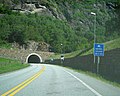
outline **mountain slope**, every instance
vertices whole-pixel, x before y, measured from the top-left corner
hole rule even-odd
[[[6,14],[10,14],[0,22],[0,24],[5,26],[1,27],[2,31],[0,31],[6,33],[7,36],[1,35],[1,41],[9,42],[11,43],[15,41],[23,45],[27,40],[43,41],[50,44],[51,48],[54,52],[61,52],[62,49],[64,49],[64,52],[70,52],[75,50],[82,49],[80,50],[87,48],[92,47],[94,39],[94,30],[95,30],[97,38],[96,42],[100,43],[117,38],[120,36],[119,27],[120,23],[119,21],[119,17],[120,15],[118,11],[119,7],[116,8],[116,4],[112,3],[112,6],[104,1],[95,2],[91,0],[84,1],[76,0],[75,1],[71,0],[37,0],[37,3],[36,0],[20,0],[22,1],[16,0],[16,2],[9,0],[3,0],[0,5],[1,5],[0,9],[2,13]],[[8,9],[12,9],[17,8],[15,7],[21,4],[21,8],[19,8],[19,12],[23,11],[23,8],[27,13],[26,17],[25,15],[16,14],[12,12],[8,11]],[[19,37],[21,41],[17,40],[18,39],[12,38],[15,40],[8,40],[9,36],[14,36],[9,33],[15,34],[16,33],[19,35],[19,33],[22,34]],[[96,13],[96,30],[94,29],[95,21],[95,16],[94,16],[89,13],[94,12]],[[34,15],[31,15],[34,10],[40,10],[41,8],[45,10],[36,12]],[[17,20],[16,25],[15,27],[14,24],[11,25],[12,20],[15,20],[13,19]],[[35,5],[39,5],[40,8],[34,8],[30,9],[32,8],[30,6],[34,6]],[[26,10],[24,7],[25,5],[29,6]],[[16,31],[16,28],[18,28],[20,32]],[[26,24],[23,24],[25,20]],[[64,46],[61,46],[62,42]],[[11,19],[11,21],[7,20]]]
[[[120,48],[120,38],[117,39],[113,40],[112,40],[104,43],[105,49],[103,50],[108,51],[114,49]],[[87,52],[82,54],[83,55],[93,54],[93,48]]]

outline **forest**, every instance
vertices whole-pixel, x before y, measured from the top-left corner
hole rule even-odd
[[[95,7],[100,11],[96,11],[96,10],[93,5],[96,4],[96,0],[85,0],[87,1],[82,0],[82,1],[78,0],[72,1],[74,0],[59,0],[61,1],[55,0],[40,0],[41,3],[47,6],[47,8],[52,10],[54,14],[58,15],[61,14],[63,15],[65,19],[60,19],[50,16],[44,14],[40,15],[36,14],[38,13],[32,14],[21,14],[18,12],[13,12],[10,7],[8,2],[10,1],[8,0],[2,0],[2,3],[0,0],[0,47],[1,47],[5,44],[10,44],[16,42],[20,44],[21,45],[25,44],[28,40],[33,40],[37,42],[45,42],[49,44],[54,52],[61,52],[61,44],[63,44],[62,48],[65,54],[66,53],[71,52],[76,50],[80,50],[92,47],[93,45],[94,39],[94,35],[93,30],[94,32],[94,26],[95,22],[94,21],[94,17],[89,14],[92,11],[97,13],[96,21],[96,34],[98,43],[102,43],[119,37],[120,35],[119,29],[120,23],[119,0],[112,3],[111,4],[111,0],[104,0],[100,1],[98,0],[98,5],[100,6]],[[19,4],[19,1],[15,0],[11,1],[15,4]],[[103,10],[103,6],[105,2],[106,9],[104,8]],[[56,8],[57,11],[53,10]],[[24,1],[26,0],[21,0]]]

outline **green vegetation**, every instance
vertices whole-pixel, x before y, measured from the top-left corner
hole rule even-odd
[[[27,64],[20,64],[22,63],[16,60],[13,60],[4,58],[0,58],[0,74],[3,73],[9,72],[20,69],[30,66]]]
[[[27,15],[29,16],[23,15],[6,15],[0,19],[0,28],[1,30],[0,35],[1,47],[3,43],[2,42],[7,42],[11,43],[16,42],[20,44],[20,45],[24,44],[27,40],[42,41],[46,42],[52,46],[52,50],[55,52],[61,52],[61,42],[64,46],[63,47],[65,51],[65,52],[69,52],[73,51],[77,49],[77,44],[75,43],[76,35],[74,31],[72,29],[66,22],[47,16]]]
[[[4,4],[0,4],[0,13],[5,14],[5,13],[10,14],[12,12],[11,9],[10,11],[8,7],[3,5]]]
[[[101,43],[120,37],[120,22],[119,18],[120,14],[119,9],[119,0],[116,0],[115,3],[110,0],[98,0],[97,4],[95,0],[65,0],[39,0],[41,5],[42,4],[46,6],[51,12],[53,16],[49,16],[45,14],[42,13],[38,15],[37,13],[33,14],[29,14],[25,15],[26,14],[20,14],[19,12],[15,13],[11,11],[12,7],[12,3],[16,4],[15,5],[19,4],[19,0],[4,0],[0,1],[0,14],[4,15],[0,17],[0,47],[4,48],[8,47],[9,49],[10,47],[8,43],[18,42],[20,45],[27,44],[25,43],[29,40],[33,40],[39,42],[43,41],[51,45],[51,50],[58,53],[61,53],[61,50],[64,49],[64,53],[74,52],[73,51],[86,49],[92,47],[94,38],[94,23],[95,25],[94,17],[89,13],[94,12],[96,13],[96,21],[97,19],[96,26],[96,30],[97,40],[100,44]],[[112,2],[114,6],[106,6],[107,2]],[[20,3],[24,3],[25,0],[21,0],[23,1]],[[61,43],[63,44],[62,49],[61,47]],[[94,6],[96,3],[96,7]]]
[[[65,54],[65,58],[71,58],[76,56],[82,51],[78,50],[70,53]]]
[[[114,40],[112,40],[105,43],[105,51],[108,51],[113,49],[120,48],[120,38]]]
[[[105,51],[108,51],[113,49],[120,48],[120,38],[113,40],[103,43],[106,45],[104,45],[105,47]],[[80,56],[86,55],[93,54],[93,48],[89,50],[84,52],[81,54],[79,54],[83,51],[81,50],[82,51],[79,50],[69,53],[64,54],[65,59],[66,58],[70,58],[74,57],[78,55],[82,55]],[[49,57],[50,58],[59,59],[61,56],[61,54],[55,54]]]
[[[82,51],[78,50],[70,53],[63,54],[65,58],[71,58],[76,56]],[[61,54],[53,54],[55,55],[51,55],[49,58],[49,59],[53,58],[54,59],[60,59],[61,58]]]
[[[10,49],[12,47],[10,43],[8,43],[5,41],[0,40],[0,48]]]
[[[120,38],[117,39],[113,40],[112,40],[104,43],[105,49],[103,50],[107,51],[118,48],[120,48]],[[81,54],[83,55],[86,55],[93,54],[93,48],[91,49],[85,53]]]

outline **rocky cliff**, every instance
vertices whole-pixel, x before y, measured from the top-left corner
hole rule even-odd
[[[76,32],[76,34],[80,36],[80,37],[84,37],[88,39],[89,41],[93,40],[93,36],[94,26],[95,22],[94,17],[91,13],[92,12],[96,13],[96,25],[97,41],[100,42],[104,42],[106,37],[107,36],[111,33],[106,31],[110,31],[112,30],[109,30],[109,27],[113,27],[109,24],[107,23],[112,23],[112,19],[116,19],[115,18],[118,20],[119,13],[115,11],[117,7],[119,10],[118,5],[119,4],[113,3],[107,2],[107,4],[104,0],[97,2],[92,2],[92,0],[83,1],[75,0],[76,1],[68,0],[59,0],[61,1],[55,0],[21,0],[21,2],[14,4],[16,5],[12,8],[15,9],[17,9],[17,6],[20,5],[21,5],[21,10],[18,6],[18,9],[20,9],[20,12],[27,13],[36,13],[40,15],[46,15],[51,16],[58,19],[62,20],[69,23]],[[119,28],[117,28],[118,30],[114,30],[113,28],[112,32],[112,36],[114,35],[113,39],[117,35],[119,35],[118,29],[119,31]],[[111,38],[111,36],[107,39]],[[117,22],[116,23],[119,25]],[[78,42],[80,42],[79,40]]]
[[[97,2],[93,2],[96,0],[3,0],[0,2],[4,5],[9,6],[8,8],[14,11],[27,14],[37,14],[40,16],[48,16],[62,21],[70,26],[75,34],[78,36],[73,38],[75,38],[75,40],[74,42],[81,46],[85,46],[83,47],[79,47],[82,48],[88,47],[92,46],[92,45],[94,41],[94,30],[96,33],[96,42],[99,43],[103,42],[116,38],[120,36],[120,17],[119,19],[120,15],[119,9],[120,10],[119,4],[118,4],[114,2],[106,2],[106,0],[102,0]],[[93,13],[95,14],[91,14],[91,12]],[[56,44],[51,44],[54,45]],[[47,43],[49,43],[48,41]],[[66,49],[67,51],[67,48]]]

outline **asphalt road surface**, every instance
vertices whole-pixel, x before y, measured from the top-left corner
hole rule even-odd
[[[34,64],[27,68],[16,71],[13,72],[0,75],[0,96],[120,96],[120,88],[116,87],[91,77],[84,74],[78,73],[72,70],[65,68],[57,66],[51,65],[44,65],[46,64],[40,65],[42,64],[36,65]]]

